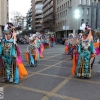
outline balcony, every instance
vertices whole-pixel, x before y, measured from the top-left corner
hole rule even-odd
[[[43,8],[52,1],[53,0],[45,0],[47,1],[43,4]]]
[[[35,15],[40,15],[41,14],[42,16],[42,12],[36,12]]]
[[[53,20],[53,16],[51,16],[53,15],[49,16],[43,19],[43,22],[45,22],[49,20]]]
[[[44,17],[41,15],[37,16],[35,16],[35,19],[42,19]]]
[[[40,23],[40,20],[36,20],[35,23]]]
[[[42,24],[37,24],[34,26],[39,27],[41,26],[42,28]]]
[[[45,12],[52,7],[53,7],[53,3],[52,2],[46,6],[43,10],[43,14]]]
[[[51,9],[47,12],[44,14],[43,13],[43,17],[45,17],[53,13],[53,8]]]
[[[35,4],[39,2],[42,2],[42,0],[35,0]]]

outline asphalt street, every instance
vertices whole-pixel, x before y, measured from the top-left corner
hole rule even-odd
[[[14,84],[0,83],[0,87],[3,87],[4,89],[4,99],[2,100],[100,100],[100,64],[98,64],[99,59],[100,61],[100,56],[97,56],[93,67],[92,76],[90,79],[83,79],[77,78],[71,74],[71,70],[72,66],[71,56],[64,53],[64,46],[62,45],[55,45],[55,47],[53,48],[45,49],[44,54],[44,58],[39,61],[37,67],[28,67],[28,64],[24,56],[27,49],[27,45],[20,45],[21,50],[22,52],[21,56],[24,64],[29,74],[29,75],[25,77],[26,78],[20,80],[19,84],[16,85]]]

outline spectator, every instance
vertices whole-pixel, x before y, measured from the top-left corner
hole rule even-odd
[[[55,40],[53,35],[50,39],[50,47],[53,48],[54,46],[54,44]]]

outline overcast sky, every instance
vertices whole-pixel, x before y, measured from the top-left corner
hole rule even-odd
[[[10,16],[9,16],[11,19],[12,13],[13,11],[17,11],[20,12],[24,17],[31,6],[31,0],[9,0],[9,11],[10,15],[9,13]]]

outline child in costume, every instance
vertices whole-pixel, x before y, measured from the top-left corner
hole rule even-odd
[[[29,44],[27,48],[27,53],[25,54],[26,56],[26,58],[28,62],[30,67],[38,66],[37,65],[37,57],[35,44],[34,41],[35,43],[35,38],[29,38]]]

